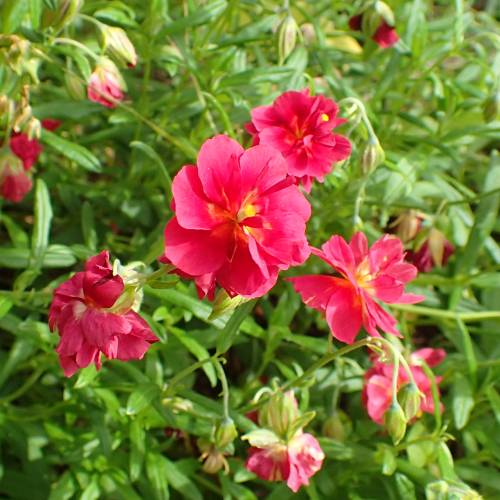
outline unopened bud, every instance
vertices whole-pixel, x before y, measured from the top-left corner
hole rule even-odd
[[[328,417],[325,421],[322,428],[323,435],[341,442],[345,441],[345,440],[350,433],[352,425],[347,415],[343,411],[339,410],[335,410],[333,414]]]
[[[214,301],[212,311],[209,317],[209,321],[215,319],[233,310],[245,302],[249,300],[237,294],[235,297],[230,297],[224,289],[220,289],[217,293]]]
[[[24,66],[28,60],[29,56],[30,43],[25,39],[17,35],[0,35],[0,55],[5,62],[16,74],[22,74]]]
[[[216,474],[219,470],[224,469],[226,475],[229,471],[229,466],[223,452],[217,449],[211,441],[205,438],[201,438],[196,441],[201,452],[200,460],[204,462],[202,468],[204,472],[211,474]]]
[[[41,132],[42,128],[40,120],[32,116],[25,127],[24,131],[27,135],[30,140],[34,139],[39,139],[41,135]]]
[[[431,256],[433,261],[436,266],[440,267],[444,265],[449,253],[447,248],[450,244],[443,233],[439,230],[433,227],[429,232],[428,239],[428,245]]]
[[[30,105],[24,105],[21,109],[16,115],[13,122],[13,128],[15,132],[20,132],[27,124],[31,120],[32,116],[32,109]]]
[[[363,152],[362,159],[362,164],[361,164],[363,173],[367,175],[377,168],[385,159],[385,154],[377,138],[375,137],[370,137],[368,144]]]
[[[15,111],[15,106],[13,101],[5,95],[0,95],[0,125],[2,129],[7,130],[11,128],[11,126]]]
[[[294,18],[289,14],[283,21],[281,24],[278,35],[278,45],[280,64],[282,64],[294,49],[296,45],[297,35],[298,31],[298,27],[296,22]]]
[[[70,97],[76,100],[81,100],[85,98],[85,88],[83,84],[78,76],[68,71],[65,74],[65,84],[67,92]]]
[[[393,441],[393,443],[397,445],[403,438],[405,434],[407,421],[404,412],[400,405],[395,401],[386,412],[384,415],[384,424],[389,434]]]
[[[297,402],[292,391],[287,391],[286,393],[278,392],[272,395],[268,402],[262,408],[259,413],[259,424],[263,427],[271,429],[280,436],[286,436],[290,428],[299,416],[299,412]]]
[[[411,382],[402,388],[400,392],[400,402],[407,420],[409,421],[420,413],[421,397],[418,388],[415,384]]]
[[[216,428],[214,436],[214,443],[217,448],[223,450],[230,444],[231,444],[238,435],[238,433],[234,423],[232,419],[226,419],[221,422]]]
[[[413,240],[421,229],[422,219],[415,210],[409,210],[404,212],[397,217],[395,221],[390,224],[390,228],[395,228],[395,234],[401,239],[403,243],[406,243]]]
[[[106,25],[102,25],[101,30],[103,49],[107,51],[119,64],[129,67],[134,67],[137,62],[137,55],[134,47],[124,30],[118,27],[111,27]]]
[[[494,121],[500,118],[500,90],[487,98],[484,104],[483,111],[483,116],[485,121],[488,122]]]
[[[395,26],[395,20],[393,11],[391,9],[385,2],[377,0],[374,4],[374,9],[377,14],[390,26]]]

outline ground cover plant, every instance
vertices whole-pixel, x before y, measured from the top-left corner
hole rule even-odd
[[[498,212],[500,201],[499,117],[500,77],[498,14],[496,1],[235,1],[3,0],[0,7],[0,497],[16,499],[115,499],[220,498],[457,499],[500,498],[500,396],[499,391],[500,261]]]

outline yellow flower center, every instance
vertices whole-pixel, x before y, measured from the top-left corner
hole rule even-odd
[[[326,122],[330,119],[328,114],[324,113],[321,116],[322,121]]]

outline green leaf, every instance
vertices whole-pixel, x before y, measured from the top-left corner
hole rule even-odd
[[[42,9],[43,8],[42,4],[42,0],[29,0],[29,4],[30,14],[32,27],[35,31],[39,28]]]
[[[166,194],[170,194],[172,185],[172,181],[167,169],[165,165],[160,157],[152,147],[147,144],[140,141],[132,141],[130,144],[131,147],[139,150],[145,154],[155,165],[158,169],[160,179]]]
[[[87,170],[94,172],[101,172],[101,166],[98,158],[91,153],[87,148],[69,141],[45,129],[42,132],[42,141],[49,146]]]
[[[210,358],[209,352],[197,341],[192,337],[191,337],[182,330],[174,327],[169,328],[169,330],[179,341],[183,345],[200,361]],[[211,363],[204,363],[202,368],[210,382],[211,387],[215,387],[217,384],[217,378],[214,367]]]
[[[99,485],[97,476],[93,476],[90,482],[84,490],[79,500],[98,500],[100,497],[100,493],[101,493]]]
[[[169,500],[169,491],[164,456],[151,452],[146,454],[146,474],[153,492],[155,500]]]
[[[253,300],[243,304],[236,309],[220,334],[216,345],[217,353],[221,354],[226,352],[230,348],[239,332],[240,327],[243,321],[251,312],[255,304],[255,300]]]
[[[75,490],[75,485],[73,477],[70,471],[65,471],[62,475],[57,482],[53,487],[50,493],[48,500],[68,500],[74,496]]]
[[[145,384],[140,386],[135,390],[131,393],[128,399],[126,410],[126,415],[135,415],[148,406],[155,398],[159,397],[160,393],[160,388],[153,383]]]
[[[183,473],[176,465],[176,464],[163,456],[166,477],[169,484],[182,495],[182,498],[186,498],[192,500],[202,500],[203,497],[199,490],[190,478]]]
[[[474,406],[474,400],[470,381],[463,375],[457,372],[453,386],[453,396],[452,405],[454,422],[457,429],[463,429],[467,424],[469,420],[471,412]]]
[[[129,428],[130,450],[129,468],[131,481],[136,481],[140,476],[143,466],[146,449],[146,434],[143,428],[143,424],[139,419],[135,419],[130,422]]]

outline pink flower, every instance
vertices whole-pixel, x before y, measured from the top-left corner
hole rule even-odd
[[[376,359],[372,367],[366,373],[362,396],[363,402],[371,419],[379,424],[383,423],[384,415],[391,405],[393,396],[392,391],[392,376],[394,368],[392,364],[386,364]],[[420,402],[420,412],[434,413],[434,404],[432,393],[431,382],[421,367],[421,361],[425,361],[428,366],[432,367],[437,365],[442,362],[446,355],[444,349],[423,348],[412,353],[408,362],[414,379],[418,389],[423,396]],[[409,383],[409,378],[404,368],[400,365],[398,373],[398,391],[403,387]],[[441,380],[441,377],[435,377],[438,384]]]
[[[312,252],[334,268],[342,276],[313,275],[290,278],[296,290],[301,296],[305,304],[324,313],[334,337],[349,344],[353,342],[362,325],[370,336],[380,336],[378,329],[398,336],[395,318],[379,305],[378,301],[385,303],[414,303],[424,300],[422,296],[404,293],[404,288],[407,283],[416,277],[417,271],[414,266],[403,261],[404,257],[402,242],[394,236],[385,235],[375,242],[369,250],[366,236],[358,231],[348,245],[341,236],[334,236],[322,246],[322,251],[313,248]]]
[[[132,308],[133,301],[126,293],[123,279],[118,275],[113,275],[108,252],[104,251],[87,261],[84,272],[79,272],[56,289],[49,313],[49,325],[51,330],[58,329],[60,340],[57,350],[65,376],[70,377],[79,369],[94,363],[98,370],[101,366],[101,352],[108,358],[124,360],[141,359],[152,343],[158,340],[148,325]]]
[[[32,188],[32,183],[31,176],[22,168],[21,161],[18,166],[14,160],[0,167],[0,196],[7,200],[19,203]]]
[[[344,119],[337,118],[338,107],[335,102],[323,96],[310,96],[308,88],[301,91],[289,91],[284,93],[276,99],[272,105],[256,107],[251,111],[252,121],[246,127],[247,131],[254,136],[254,144],[260,144],[269,146],[279,151],[287,161],[289,175],[293,176],[309,190],[313,179],[322,182],[325,175],[331,172],[334,163],[345,159],[351,154],[351,145],[348,139],[343,136],[334,134],[332,129],[343,123]]]
[[[398,42],[399,38],[394,27],[389,25],[383,18],[380,18],[380,22],[377,27],[374,33],[370,34],[373,41],[382,48],[389,48]],[[363,14],[351,17],[349,21],[349,27],[355,31],[363,31],[362,21],[363,23]]]
[[[103,59],[96,67],[89,80],[87,91],[87,95],[90,100],[109,108],[115,108],[118,102],[124,99],[124,92],[125,85],[119,71],[111,60],[107,59]]]
[[[162,261],[169,261],[183,273],[194,278],[204,293],[209,293],[217,282],[231,297],[238,294],[249,298],[262,296],[274,285],[279,271],[304,262],[310,252],[305,235],[305,225],[310,215],[310,205],[288,176],[286,164],[278,152],[261,144],[246,151],[236,142],[222,134],[203,143],[198,156],[197,166],[184,166],[173,180],[173,209],[176,215],[165,227],[165,252]]]
[[[262,479],[270,481],[286,481],[287,485],[292,491],[297,492],[302,485],[308,485],[310,477],[320,470],[325,456],[317,440],[311,434],[299,432],[286,444],[282,442],[275,442],[263,447],[252,447],[249,452],[249,456],[246,463],[246,468]]]

